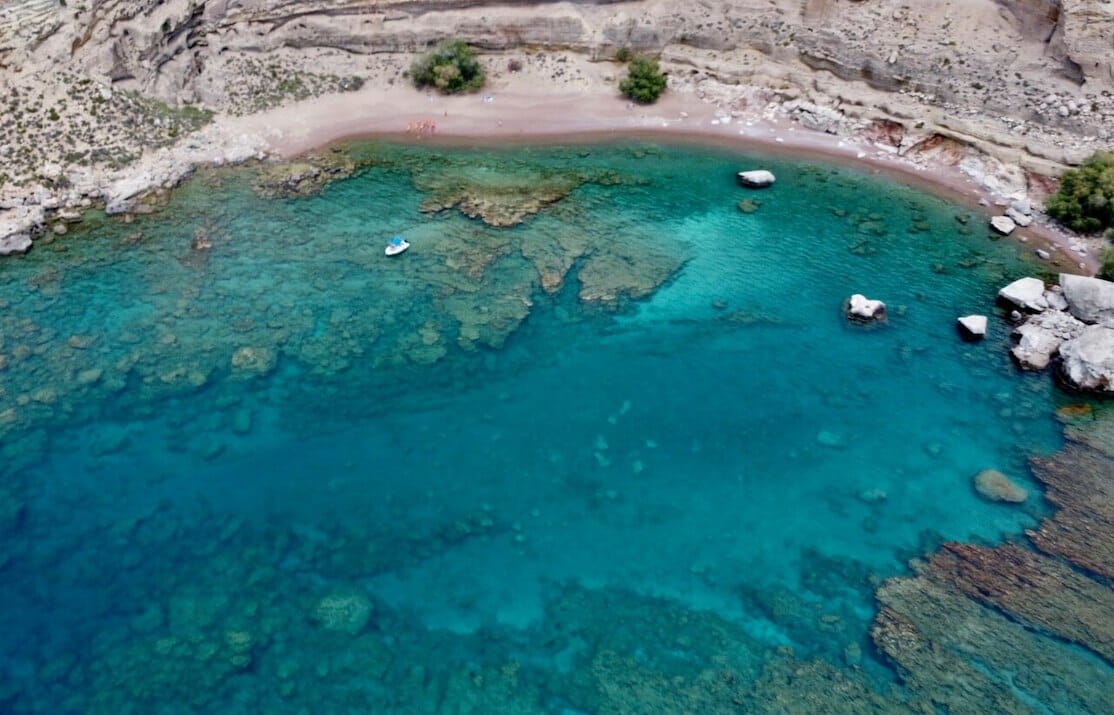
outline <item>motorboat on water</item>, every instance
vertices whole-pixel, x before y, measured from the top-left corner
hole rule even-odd
[[[385,249],[386,256],[395,256],[407,250],[411,246],[408,242],[400,236],[393,237]]]

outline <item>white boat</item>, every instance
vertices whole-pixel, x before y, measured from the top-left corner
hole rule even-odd
[[[400,236],[396,236],[390,241],[385,250],[385,256],[395,256],[407,250],[411,246],[408,242]]]

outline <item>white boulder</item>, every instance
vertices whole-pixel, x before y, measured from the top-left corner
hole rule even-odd
[[[776,179],[773,173],[767,170],[751,170],[737,173],[737,179],[740,185],[749,188],[764,188],[770,186],[775,183]]]
[[[1060,274],[1060,283],[1063,297],[1067,304],[1067,309],[1077,318],[1086,323],[1099,324],[1109,327],[1114,327],[1114,282],[1089,277],[1067,274]]]
[[[991,227],[997,232],[1003,235],[1009,235],[1015,230],[1016,226],[1015,222],[1010,218],[1006,216],[996,216],[991,219],[990,222]]]
[[[1104,325],[1087,326],[1076,338],[1064,342],[1060,348],[1061,363],[1060,368],[1061,375],[1068,384],[1077,389],[1114,394],[1114,328]]]
[[[1058,290],[1059,286],[1053,286],[1051,290],[1046,290],[1043,296],[1050,310],[1064,311],[1068,309],[1068,304],[1062,293]]]
[[[1032,277],[1026,277],[1014,281],[1000,290],[997,297],[1002,300],[1019,308],[1034,312],[1047,309],[1048,305],[1044,297],[1045,286],[1042,280]]]
[[[958,318],[957,322],[960,333],[965,339],[972,340],[980,340],[985,336],[988,324],[988,318],[984,315],[969,315]]]
[[[1005,217],[1011,220],[1017,227],[1027,227],[1031,225],[1033,221],[1032,217],[1024,214],[1010,206],[1005,212]]]
[[[1067,313],[1056,311],[1046,311],[1033,316],[1014,330],[1013,335],[1017,342],[1011,350],[1011,354],[1021,367],[1028,370],[1043,370],[1060,349],[1063,343],[1079,336],[1087,326]]]
[[[18,206],[0,213],[0,256],[26,252],[31,247],[31,237],[33,232],[41,228],[45,220],[45,213],[41,206],[34,205],[30,206]]]
[[[865,321],[871,321],[882,320],[885,318],[886,306],[882,301],[867,298],[861,294],[854,294],[848,299],[847,306],[847,311],[848,317],[854,320]]]
[[[32,242],[30,235],[27,233],[15,233],[5,236],[0,236],[0,256],[5,256],[24,253],[31,248]]]

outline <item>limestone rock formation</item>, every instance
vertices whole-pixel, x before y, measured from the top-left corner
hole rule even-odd
[[[986,334],[988,325],[988,321],[986,315],[970,315],[957,318],[957,326],[961,334],[965,339],[974,341],[982,339]]]
[[[1019,308],[1030,311],[1040,311],[1048,307],[1044,298],[1045,286],[1042,280],[1032,277],[1026,277],[1017,280],[1002,288],[998,294],[999,299]]]
[[[1102,325],[1114,328],[1114,282],[1091,277],[1068,274],[1060,274],[1060,283],[1067,310],[1074,316],[1085,323]]]
[[[1060,373],[1069,386],[1078,389],[1110,394],[1114,394],[1114,328],[1103,325],[1091,325],[1083,329],[1077,337],[1066,341],[1058,348],[1061,358]]]
[[[1009,235],[1017,228],[1014,220],[1007,216],[996,216],[990,219],[990,226],[998,233],[1005,235]]]
[[[767,170],[750,170],[737,173],[737,179],[740,185],[749,188],[765,188],[775,184],[776,178],[773,173]]]
[[[1046,311],[1032,316],[1014,330],[1013,335],[1016,341],[1011,353],[1023,369],[1042,371],[1048,365],[1063,343],[1080,335],[1086,326],[1067,313],[1056,311]]]
[[[861,294],[854,294],[848,300],[845,307],[848,317],[853,320],[861,322],[870,322],[884,320],[886,316],[886,306],[882,301],[868,298]]]

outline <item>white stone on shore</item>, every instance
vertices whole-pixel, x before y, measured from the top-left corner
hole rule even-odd
[[[1038,257],[1043,260],[1049,260],[1051,256],[1049,252],[1043,249],[1038,248],[1035,252]]]
[[[1044,297],[1045,285],[1043,281],[1034,277],[1026,277],[1017,280],[1002,288],[998,294],[998,298],[1020,308],[1031,311],[1039,311],[1047,308],[1047,302]]]
[[[881,320],[885,318],[886,310],[885,304],[879,300],[869,299],[861,294],[854,294],[848,299],[847,306],[847,314],[851,319],[863,321],[868,321]]]
[[[1024,214],[1010,206],[1005,212],[1005,216],[1014,222],[1019,227],[1027,227],[1031,225],[1033,221],[1032,217]]]
[[[775,183],[776,179],[773,173],[767,170],[751,170],[737,173],[737,179],[740,185],[749,188],[764,188],[770,186]]]
[[[1025,216],[1032,216],[1032,208],[1030,200],[1026,197],[1022,198],[1016,199],[1010,203],[1010,210]]]
[[[1015,230],[1016,226],[1015,222],[1007,216],[995,216],[990,221],[991,227],[997,232],[1003,235],[1009,235]]]
[[[986,336],[988,324],[988,318],[984,315],[968,315],[957,319],[958,326],[963,337],[970,340],[979,340]]]

